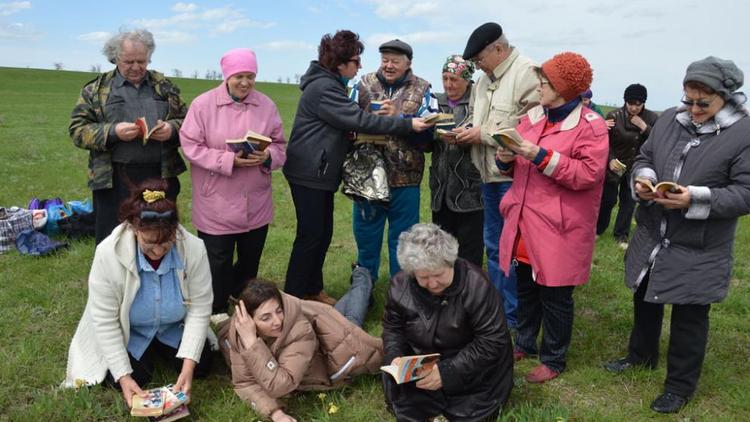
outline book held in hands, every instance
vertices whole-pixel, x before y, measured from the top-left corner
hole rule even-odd
[[[421,379],[438,363],[440,355],[438,352],[433,354],[407,356],[403,356],[398,358],[397,364],[393,365],[380,366],[381,371],[385,372],[391,375],[397,384],[400,384]]]
[[[514,127],[500,129],[498,132],[491,135],[494,140],[502,147],[513,151],[512,146],[516,148],[520,147],[523,143],[523,139]]]
[[[667,192],[674,193],[678,193],[682,190],[677,183],[666,181],[658,183],[655,186],[649,179],[637,177],[639,178],[635,178],[635,181],[640,183],[650,189],[654,193],[660,193],[662,194]]]
[[[139,130],[139,136],[141,140],[142,138],[142,143],[145,145],[148,141],[150,137],[154,132],[162,127],[162,125],[167,124],[164,122],[160,122],[155,126],[149,129],[149,127],[145,117],[139,117],[134,123],[138,126]]]
[[[242,138],[234,139],[228,139],[224,142],[235,152],[241,151],[244,158],[256,151],[263,151],[272,143],[272,139],[269,137],[255,132],[251,130],[249,130]]]

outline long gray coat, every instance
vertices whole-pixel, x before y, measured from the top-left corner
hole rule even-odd
[[[688,188],[691,194],[691,206],[686,210],[668,210],[653,202],[641,201],[636,214],[637,227],[625,258],[625,284],[635,291],[651,266],[649,282],[644,300],[653,303],[686,304],[707,304],[721,301],[727,294],[733,261],[733,248],[738,217],[750,213],[750,119],[745,108],[727,105],[710,121],[696,129],[683,108],[667,110],[658,120],[635,162],[632,177],[647,177],[654,181],[674,181]]]

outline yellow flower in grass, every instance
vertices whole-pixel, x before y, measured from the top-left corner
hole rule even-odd
[[[324,393],[320,393],[316,396],[322,401],[328,396]]]
[[[338,407],[333,403],[329,403],[329,407],[328,412],[329,414],[333,414],[337,413],[338,409]]]

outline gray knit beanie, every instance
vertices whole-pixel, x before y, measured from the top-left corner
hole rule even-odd
[[[725,100],[730,98],[733,93],[743,86],[744,79],[743,72],[737,67],[733,61],[721,59],[713,56],[709,56],[704,59],[691,63],[688,67],[683,81],[683,85],[690,81],[702,83],[717,92]]]

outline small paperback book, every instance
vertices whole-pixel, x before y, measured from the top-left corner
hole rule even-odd
[[[236,139],[228,139],[224,142],[235,152],[242,151],[245,157],[256,151],[264,151],[272,142],[271,138],[255,132],[251,130],[249,130],[244,137]]]
[[[393,377],[397,384],[405,383],[423,378],[429,370],[436,365],[439,360],[440,354],[436,353],[433,354],[407,356],[399,357],[397,365],[388,365],[380,367],[381,371],[388,373]]]
[[[453,121],[453,115],[446,113],[435,113],[431,114],[422,116],[424,122],[429,124],[430,123],[437,123],[443,121]]]
[[[138,126],[139,130],[139,135],[144,145],[148,142],[150,136],[157,130],[162,127],[162,125],[166,124],[165,122],[161,122],[152,128],[149,129],[148,124],[145,117],[139,117],[134,123]]]
[[[644,178],[636,178],[635,181],[638,182],[647,187],[654,193],[663,193],[668,192],[673,193],[677,193],[681,191],[680,186],[676,183],[667,181],[661,182],[655,185],[648,179]]]
[[[491,135],[494,140],[501,146],[507,149],[511,149],[510,146],[519,147],[522,145],[523,138],[520,135],[516,130],[517,129],[510,127],[512,128],[505,128],[501,129],[497,132]]]
[[[166,416],[177,416],[178,413],[184,413],[183,417],[188,415],[187,406],[191,398],[185,393],[181,391],[175,390],[173,385],[170,384],[166,386],[152,389],[147,391],[148,397],[144,399],[136,395],[133,397],[131,413],[132,416],[155,417],[159,417],[159,421],[180,419],[178,417],[167,419],[160,419]]]
[[[613,160],[615,169],[613,170],[618,176],[622,176],[625,172],[627,170],[627,166],[618,159],[614,158]]]

